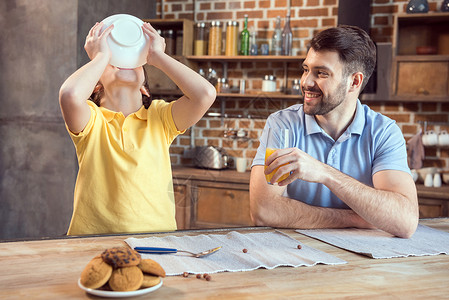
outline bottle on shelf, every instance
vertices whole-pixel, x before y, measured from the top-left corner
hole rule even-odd
[[[207,53],[207,44],[206,27],[206,23],[202,22],[200,22],[196,24],[195,31],[194,50],[194,54],[198,56],[206,55]]]
[[[212,21],[210,26],[209,38],[208,51],[208,55],[214,56],[221,55],[222,55],[222,26],[220,21]]]
[[[247,27],[248,23],[248,15],[246,14],[244,15],[245,19],[244,24],[244,28],[241,33],[240,36],[240,55],[249,55],[249,51],[250,45],[249,41],[250,39],[250,34]]]
[[[258,48],[256,39],[257,37],[257,33],[256,31],[252,31],[250,35],[250,49],[249,54],[252,55],[257,55],[258,53]]]
[[[164,38],[165,38],[166,48],[165,50],[166,54],[171,55],[175,55],[175,45],[176,47],[175,41],[174,30],[172,29],[168,29],[170,30],[166,30],[163,34]]]
[[[287,14],[286,19],[286,20],[282,33],[282,47],[281,54],[291,56],[292,54],[292,41],[293,37],[290,25],[290,14]]]
[[[226,40],[225,55],[228,56],[234,56],[238,55],[238,29],[239,23],[236,21],[229,21],[227,22],[226,35]]]
[[[282,36],[281,21],[281,17],[277,15],[275,29],[272,36],[271,45],[271,55],[281,55],[282,47]]]

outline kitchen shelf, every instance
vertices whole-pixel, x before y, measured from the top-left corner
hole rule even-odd
[[[394,38],[395,36],[393,47],[396,55],[416,55],[416,48],[420,46],[431,46],[435,48],[437,54],[449,54],[449,13],[441,12],[434,12],[432,13],[406,14],[400,14],[395,17]]]
[[[226,56],[222,55],[218,56],[210,56],[204,55],[206,56],[187,56],[187,59],[194,61],[203,62],[218,62],[216,61],[223,62],[302,62],[305,58],[305,56],[283,56],[265,55],[241,56],[243,55],[237,56]]]
[[[395,17],[393,47],[392,74],[392,87],[391,100],[396,101],[419,102],[449,102],[449,13],[433,12],[435,13],[405,14],[400,14]],[[431,47],[435,54],[417,55],[417,47]]]
[[[193,54],[192,49],[194,34],[193,30],[194,26],[194,22],[190,20],[186,19],[143,19],[144,22],[149,22],[156,30],[160,30],[162,31],[170,29],[177,31],[182,32],[183,36],[181,53],[184,56],[188,56]]]
[[[293,95],[285,94],[278,92],[258,92],[254,93],[250,92],[252,93],[241,94],[235,93],[221,93],[217,94],[217,98],[235,98],[244,99],[267,98],[272,99],[291,100],[301,100],[303,96],[297,95]]]
[[[249,92],[245,94],[233,93],[217,93],[217,98],[237,99],[248,100],[264,98],[274,99],[281,100],[301,100],[303,96],[299,95],[294,95],[286,94],[279,92]],[[182,92],[179,90],[154,89],[153,89],[150,92],[154,95],[182,96]]]

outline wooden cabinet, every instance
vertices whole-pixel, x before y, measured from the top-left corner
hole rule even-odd
[[[394,30],[392,78],[393,87],[392,98],[396,100],[421,101],[449,101],[449,13],[427,13],[425,14],[400,14],[395,17],[395,26]],[[428,51],[427,53],[419,51]]]
[[[176,209],[176,218],[178,229],[192,229],[254,226],[250,216],[249,197],[249,173],[238,173],[232,170],[215,171],[189,168],[179,168],[173,172]]]
[[[441,188],[426,187],[420,183],[417,187],[419,207],[419,218],[426,218],[449,217],[449,186],[444,184]]]
[[[142,21],[149,22],[156,30],[160,30],[162,35],[168,30],[173,30],[174,34],[175,52],[177,53],[173,57],[189,67],[193,67],[185,57],[191,55],[192,55],[193,33],[193,21],[185,19],[145,19]],[[157,68],[146,64],[144,67],[147,73],[149,87],[152,94],[156,94],[161,91],[167,92],[170,94],[179,94],[180,92],[175,83],[164,73]]]
[[[420,197],[419,200],[419,218],[424,218],[449,217],[449,200],[444,200],[432,198]]]
[[[189,229],[190,227],[190,214],[191,206],[189,186],[186,184],[174,184],[173,189],[174,187],[174,193],[176,212],[176,218],[177,226],[178,230]]]
[[[183,41],[178,43],[178,46],[182,45],[181,50],[179,46],[176,52],[179,56],[187,56],[192,55],[193,48],[192,50],[194,33],[193,32],[193,28],[194,22],[190,20],[186,19],[145,19],[142,21],[148,22],[157,30],[164,32],[166,30],[173,30],[175,33],[175,37],[178,36],[178,39],[182,34],[182,39],[177,41]]]
[[[192,195],[192,228],[213,228],[232,227],[253,226],[250,216],[249,197],[249,189],[248,184],[235,184],[219,183],[203,181],[194,181],[194,191]]]

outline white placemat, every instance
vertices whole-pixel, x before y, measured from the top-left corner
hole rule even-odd
[[[397,257],[420,256],[447,254],[449,253],[449,233],[431,228],[423,225],[419,225],[413,236],[409,239],[399,238],[380,230],[360,229],[353,228],[347,229],[321,229],[295,230],[303,234],[344,249],[374,258],[390,258]]]
[[[317,264],[344,264],[346,261],[305,245],[281,232],[251,233],[242,234],[234,231],[224,234],[213,234],[193,236],[174,236],[139,238],[129,238],[124,241],[132,248],[137,247],[164,247],[190,251],[195,253],[221,246],[223,247],[214,254],[201,258],[190,257],[180,253],[174,254],[142,254],[143,259],[150,258],[158,262],[165,270],[167,275],[179,275],[187,272],[192,274],[213,273],[228,271],[233,272],[254,270],[258,268],[272,269],[281,266],[297,267],[302,266],[313,266]],[[247,249],[247,253],[243,253],[243,249]],[[302,249],[297,249],[300,244]]]

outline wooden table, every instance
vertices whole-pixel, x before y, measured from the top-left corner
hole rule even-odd
[[[356,299],[375,298],[398,298],[409,299],[423,298],[432,299],[449,297],[449,255],[384,259],[374,259],[340,249],[290,230],[283,230],[291,236],[312,247],[328,253],[347,261],[345,265],[318,265],[311,267],[279,267],[272,270],[260,269],[254,271],[233,273],[227,272],[212,275],[212,281],[200,280],[191,275],[187,278],[180,276],[165,277],[163,286],[156,291],[141,297],[141,299],[264,299],[315,298],[319,299],[347,297]],[[81,299],[92,298],[76,285],[81,272],[89,260],[106,248],[124,245],[123,241],[127,236],[121,236],[110,236],[10,242],[0,243],[0,299],[32,299],[36,298],[47,299]],[[420,220],[421,224],[449,232],[449,218]],[[170,233],[164,235],[195,235],[205,230]],[[271,231],[272,229],[249,228],[238,230],[242,232],[253,231]]]

